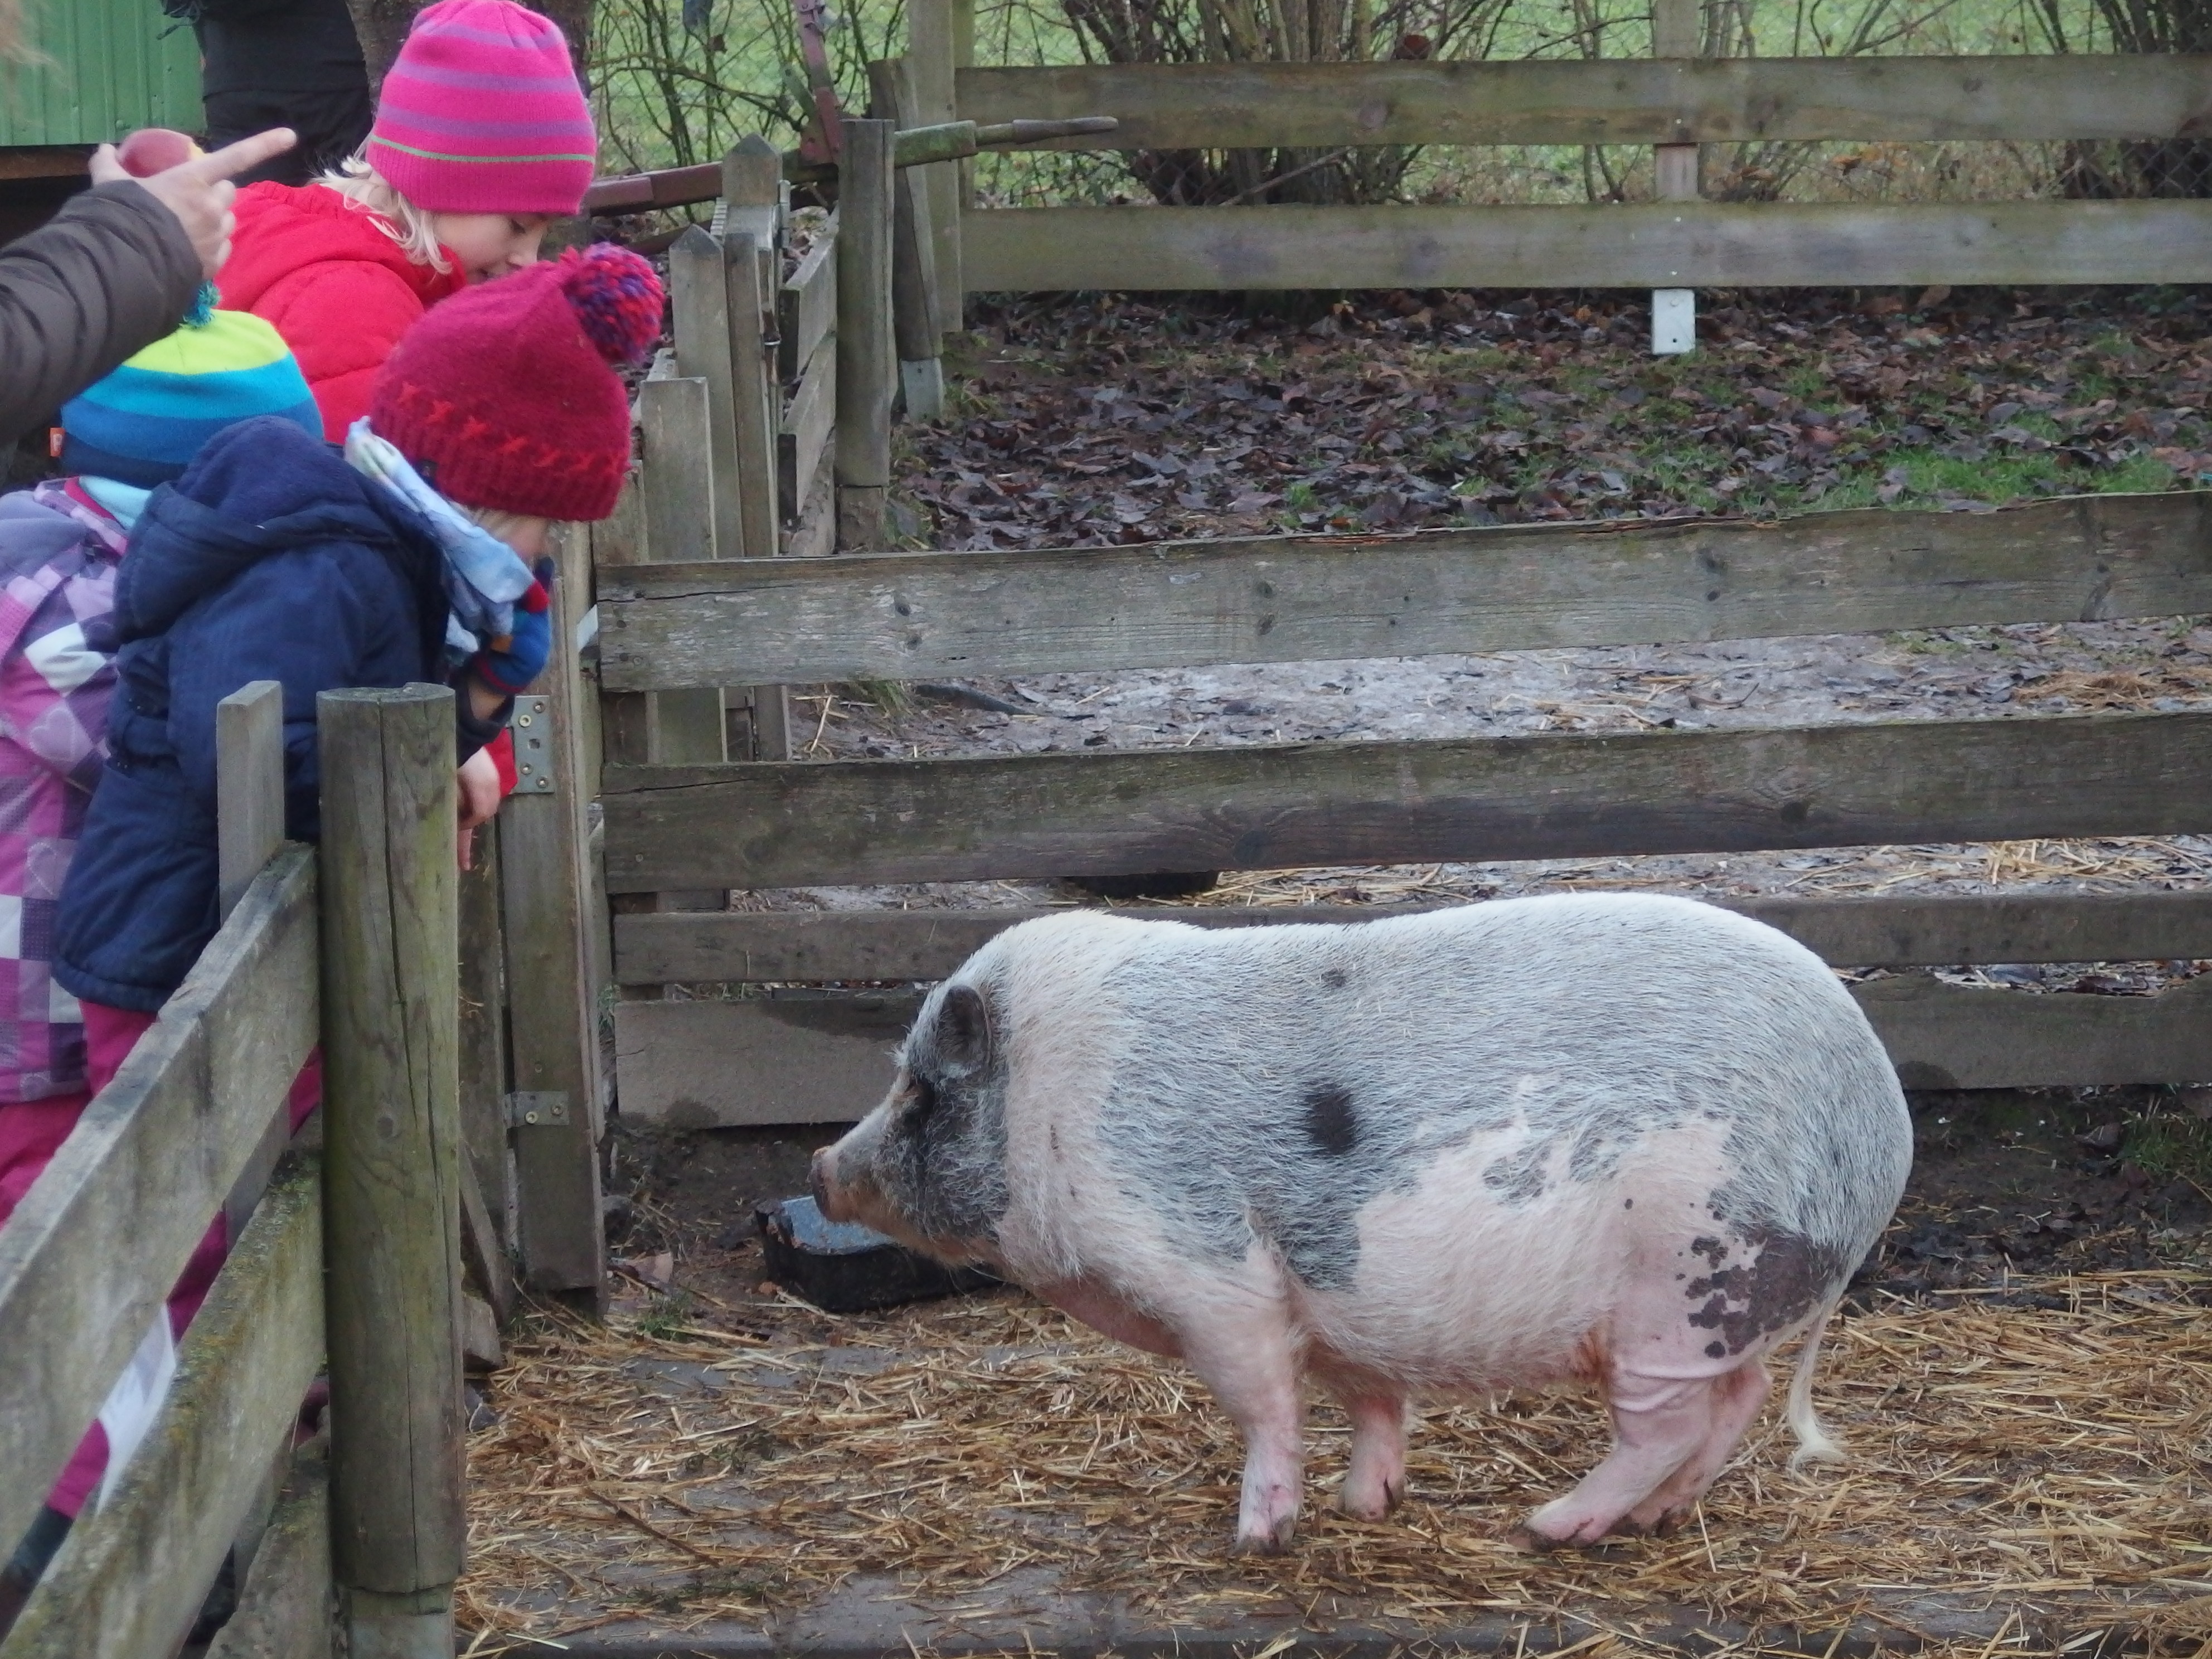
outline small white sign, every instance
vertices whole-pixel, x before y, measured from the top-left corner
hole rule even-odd
[[[1686,289],[1662,289],[1651,291],[1652,348],[1653,355],[1677,355],[1694,351],[1696,345],[1696,291]]]

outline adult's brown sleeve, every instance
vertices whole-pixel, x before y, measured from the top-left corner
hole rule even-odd
[[[0,249],[0,444],[9,444],[52,416],[61,404],[145,346],[177,328],[203,280],[200,262],[182,226],[167,208],[135,182],[121,181],[78,194],[46,226]]]

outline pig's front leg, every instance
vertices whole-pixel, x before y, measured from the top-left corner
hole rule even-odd
[[[1240,1300],[1234,1306],[1212,1306],[1183,1328],[1184,1358],[1241,1428],[1247,1451],[1234,1548],[1240,1553],[1278,1553],[1287,1548],[1294,1534],[1302,1496],[1302,1407],[1296,1346],[1285,1310],[1275,1299]]]
[[[1406,1401],[1403,1394],[1379,1389],[1343,1394],[1342,1402],[1351,1422],[1350,1465],[1339,1495],[1339,1507],[1347,1515],[1366,1521],[1381,1521],[1402,1501],[1405,1491]]]

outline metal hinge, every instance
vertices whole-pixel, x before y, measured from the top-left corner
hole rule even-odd
[[[518,778],[515,793],[550,793],[554,789],[552,747],[553,728],[550,696],[537,694],[516,698],[511,726]]]
[[[569,1123],[570,1097],[567,1091],[514,1091],[505,1095],[506,1120],[510,1127],[566,1126]]]

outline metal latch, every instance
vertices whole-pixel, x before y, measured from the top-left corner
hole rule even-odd
[[[553,730],[550,696],[538,695],[517,697],[511,727],[518,778],[515,793],[550,793],[554,789],[552,742]]]
[[[570,1097],[567,1091],[513,1091],[505,1096],[506,1119],[510,1127],[564,1127],[569,1123]]]

